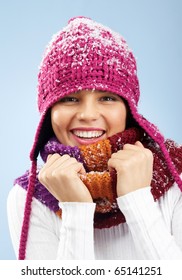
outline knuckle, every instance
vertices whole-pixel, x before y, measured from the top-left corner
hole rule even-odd
[[[57,153],[54,153],[54,155],[53,153],[51,157],[54,159],[56,159],[60,157],[61,156]]]
[[[70,164],[74,163],[78,163],[76,159],[71,157],[70,158]]]
[[[57,170],[56,169],[51,172],[51,176],[52,178],[56,178],[57,176]]]
[[[120,151],[122,150],[118,151],[114,153],[113,152],[110,159],[113,159],[123,151]]]
[[[123,146],[123,150],[125,150],[129,148],[130,146],[130,144],[124,144]]]
[[[46,171],[44,170],[40,170],[39,174],[38,175],[38,180],[41,182],[46,182],[48,180],[48,176]]]
[[[111,162],[115,155],[115,153],[113,153],[109,159],[108,162]]]
[[[64,156],[60,156],[61,158],[65,160],[70,159],[70,156],[67,154],[62,155]]]
[[[146,155],[149,159],[153,159],[153,154],[151,150],[147,149],[145,149],[146,153]]]
[[[79,167],[83,167],[83,164],[79,162],[76,162],[78,166]]]
[[[69,168],[68,169],[66,168],[58,168],[60,169],[53,170],[52,173],[52,177],[53,179],[58,181],[64,179],[69,178],[70,175]]]
[[[65,173],[65,169],[61,168],[57,168],[51,171],[51,177],[53,180],[57,180],[57,179],[62,177],[65,176],[66,172]]]

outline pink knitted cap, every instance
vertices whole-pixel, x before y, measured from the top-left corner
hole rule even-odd
[[[30,156],[32,161],[36,159],[41,148],[41,143],[40,138],[45,136],[46,131],[45,122],[48,109],[61,98],[71,93],[86,89],[95,90],[109,91],[123,97],[128,103],[133,117],[136,121],[156,143],[158,143],[174,176],[178,177],[165,147],[163,137],[155,126],[138,113],[137,106],[140,94],[136,63],[134,56],[123,37],[109,28],[102,25],[88,18],[82,17],[77,17],[70,20],[67,26],[55,35],[47,47],[42,61],[40,67],[40,71],[38,77],[38,107],[41,114],[41,119],[37,130],[33,147]]]
[[[107,90],[118,94],[122,96],[126,99],[131,99],[133,104],[137,104],[139,97],[139,87],[136,72],[136,63],[133,54],[129,49],[125,41],[120,35],[101,25],[87,18],[79,18],[81,17],[70,20],[67,26],[53,38],[46,50],[41,66],[38,81],[38,105],[41,113],[62,97],[66,95],[79,90],[88,89]]]

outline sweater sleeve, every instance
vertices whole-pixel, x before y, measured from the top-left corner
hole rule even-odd
[[[159,202],[154,202],[153,198],[150,192],[150,187],[144,188],[130,193],[117,199],[119,207],[124,214],[135,244],[143,257],[143,259],[160,259],[164,260],[169,259],[182,259],[182,217],[181,213],[182,209],[182,196],[181,192],[177,186],[173,186]]]
[[[63,211],[63,215],[62,219],[56,216],[54,212],[49,209],[35,198],[33,198],[31,215],[26,252],[26,259],[38,260],[39,259],[43,260],[58,259],[76,259],[81,258],[94,259],[93,234],[93,217],[95,209],[95,203],[62,203]],[[16,256],[18,257],[19,242],[20,238],[26,195],[26,191],[17,185],[12,188],[9,194],[7,204],[7,208],[9,227],[11,237]],[[89,251],[88,248],[88,243],[89,245]]]
[[[62,226],[60,230],[60,239],[58,251],[58,258],[61,259],[78,259],[76,260],[83,259],[94,259],[94,229],[93,220],[95,208],[95,203],[69,203],[63,202],[65,203],[59,203],[59,205],[62,210]]]

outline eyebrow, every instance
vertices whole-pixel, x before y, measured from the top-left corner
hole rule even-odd
[[[90,93],[96,93],[105,94],[109,94],[118,95],[115,93],[113,93],[109,91],[104,91],[92,89],[85,89],[82,91],[90,91]],[[78,90],[80,91],[76,91],[69,94],[78,94],[83,90]]]
[[[101,91],[97,90],[93,89],[95,90],[89,89],[85,89],[83,90],[79,90],[68,94],[70,95],[77,94],[75,95],[80,94],[81,91],[90,91],[90,93],[96,93],[101,95],[106,94],[110,94],[111,95],[121,97],[119,96],[115,93],[113,93],[109,91]]]

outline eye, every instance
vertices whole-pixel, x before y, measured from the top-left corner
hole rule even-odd
[[[58,102],[65,103],[73,103],[78,102],[78,98],[72,96],[69,96],[65,97],[59,100],[61,101]]]
[[[99,99],[102,101],[106,101],[107,102],[111,101],[115,101],[118,99],[116,97],[112,96],[104,96]]]

